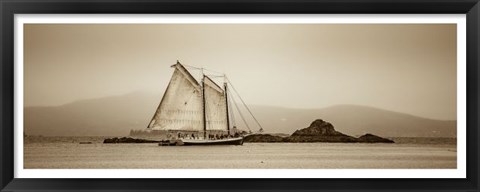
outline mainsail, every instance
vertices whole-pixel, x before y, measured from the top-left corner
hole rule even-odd
[[[181,64],[178,63],[172,66],[175,70],[169,84],[159,105],[148,127],[153,130],[169,130],[202,131],[204,130],[202,88],[198,82],[195,79]]]
[[[223,89],[219,87],[216,83],[206,76],[204,76],[203,81],[203,86],[205,93],[205,107],[206,131],[228,131],[227,118],[228,118],[227,113],[226,99],[225,94]]]

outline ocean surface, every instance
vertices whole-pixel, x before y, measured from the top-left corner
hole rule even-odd
[[[159,146],[155,144],[103,144],[103,139],[110,137],[35,137],[29,136],[24,139],[24,169],[138,169],[162,169],[166,168],[183,169],[202,168],[213,169],[217,168],[222,169],[250,169],[254,168],[259,169],[343,169],[403,169],[407,168],[422,169],[455,169],[457,165],[457,150],[455,138],[391,138],[397,143],[391,144],[339,143],[245,143],[241,146]],[[80,142],[92,142],[92,144],[80,144]]]

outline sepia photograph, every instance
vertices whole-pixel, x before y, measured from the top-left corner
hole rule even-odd
[[[26,23],[23,27],[23,169],[241,169],[410,169],[458,169],[457,134],[457,88],[458,82],[457,23],[244,23],[77,24],[72,23]]]

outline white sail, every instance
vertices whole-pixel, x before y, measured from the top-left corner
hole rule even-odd
[[[204,81],[205,101],[206,128],[207,131],[211,130],[214,131],[228,131],[227,124],[227,115],[226,102],[225,97],[224,90],[221,88],[214,82],[209,78],[205,76],[203,80]]]
[[[191,131],[203,131],[204,126],[203,123],[203,105],[202,90],[200,85],[184,67],[180,64],[176,64],[172,66],[175,70],[158,108],[153,117],[148,127],[153,130],[168,130]]]

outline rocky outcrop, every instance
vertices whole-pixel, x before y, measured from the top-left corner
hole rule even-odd
[[[311,123],[309,127],[295,131],[293,134],[285,139],[288,142],[358,142],[356,138],[349,136],[335,130],[332,124],[328,122],[324,121],[319,118]]]
[[[254,135],[249,135],[244,137],[244,142],[279,142],[283,142],[284,140],[284,138],[279,136],[275,136],[268,134],[252,134]]]
[[[311,123],[309,127],[295,131],[293,134],[287,137],[282,137],[274,136],[266,134],[260,134],[252,135],[245,137],[245,142],[327,142],[350,143],[392,143],[394,141],[370,134],[367,134],[357,138],[347,135],[335,130],[333,125],[330,123],[320,119],[317,119]]]
[[[114,137],[116,138],[109,138],[105,139],[103,143],[158,143],[159,141],[150,140],[140,139],[136,139],[128,137],[124,137],[120,138]]]
[[[343,135],[343,134],[335,130],[332,124],[328,122],[324,121],[320,119],[317,119],[311,123],[309,127],[295,131],[291,136],[338,136]]]

